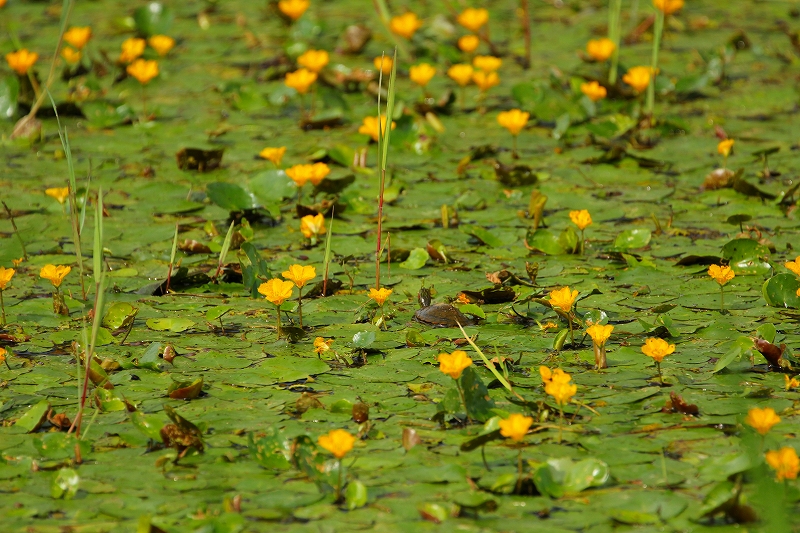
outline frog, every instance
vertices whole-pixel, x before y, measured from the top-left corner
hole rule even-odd
[[[430,290],[423,287],[418,294],[418,300],[421,306],[415,313],[415,319],[421,323],[436,327],[453,327],[475,325],[477,322],[463,314],[455,306],[445,303],[441,303],[431,304],[431,295]]]

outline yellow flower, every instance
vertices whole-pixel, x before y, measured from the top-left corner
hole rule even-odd
[[[305,284],[316,276],[316,269],[312,266],[304,266],[297,264],[295,264],[290,266],[287,271],[282,272],[283,277],[293,282],[298,288],[302,288]]]
[[[280,0],[278,3],[278,7],[281,12],[292,20],[297,20],[307,10],[310,5],[310,0]]]
[[[623,77],[623,81],[634,89],[635,92],[640,93],[646,89],[649,86],[653,68],[644,66],[637,66],[629,69]]]
[[[282,305],[285,301],[291,297],[294,285],[291,281],[287,281],[277,278],[273,278],[266,282],[261,284],[258,289],[259,293],[265,296],[267,300],[277,306]]]
[[[467,8],[457,16],[457,22],[470,31],[476,33],[482,26],[488,22],[489,18],[489,12],[485,9]]]
[[[68,275],[71,270],[71,267],[62,265],[57,266],[50,264],[43,266],[40,272],[40,277],[49,280],[56,289],[62,284],[64,278]]]
[[[423,63],[421,64],[410,67],[409,74],[411,80],[422,87],[426,86],[436,73],[436,69],[427,63]]]
[[[539,371],[542,378],[544,384],[547,385],[551,383],[569,383],[571,380],[571,376],[559,368],[552,370],[545,366],[540,366]]]
[[[262,150],[258,155],[262,158],[270,161],[276,166],[280,166],[283,157],[286,151],[286,147],[267,147]]]
[[[330,346],[334,341],[334,339],[327,340],[322,337],[316,337],[313,344],[315,349],[314,351],[319,355],[326,352],[330,350]]]
[[[307,93],[311,85],[316,81],[318,76],[317,73],[311,71],[305,68],[301,68],[295,71],[287,73],[284,81],[285,85],[296,90],[298,93],[303,94]]]
[[[6,354],[7,352],[5,348],[0,347],[0,363],[2,363],[6,361]],[[0,8],[4,5],[5,1],[6,0],[0,0]]]
[[[591,337],[594,344],[601,347],[605,345],[609,338],[614,328],[614,325],[608,325],[594,324],[586,329],[586,333]]]
[[[9,282],[10,282],[16,271],[12,268],[7,268],[0,266],[0,291],[5,290]]]
[[[148,83],[159,74],[159,69],[157,61],[153,60],[147,60],[139,58],[128,65],[126,69],[127,73],[133,77],[143,85]]]
[[[717,150],[719,154],[725,157],[729,156],[735,141],[734,139],[726,139],[719,142],[717,146]]]
[[[373,59],[373,63],[376,69],[383,72],[383,74],[387,75],[391,73],[393,64],[393,58],[386,56],[378,56]]]
[[[310,181],[315,186],[319,184],[330,172],[330,168],[324,163],[318,162],[313,164],[306,164],[294,165],[285,171],[288,176],[293,180],[298,187],[302,187],[306,183]]]
[[[480,44],[480,40],[477,36],[473,35],[467,35],[459,38],[457,44],[458,48],[462,51],[467,53],[471,53],[475,51]]]
[[[411,12],[406,12],[405,14],[391,18],[389,26],[391,31],[396,34],[407,39],[411,39],[416,31],[422,26],[422,21],[418,19],[415,13]]]
[[[601,85],[596,81],[592,81],[587,83],[582,83],[580,87],[582,93],[594,102],[604,99],[607,95],[607,89]]]
[[[553,380],[545,385],[545,391],[548,395],[552,396],[558,405],[562,406],[568,403],[577,391],[577,385],[566,382]]]
[[[573,210],[575,211],[570,211],[569,216],[572,222],[581,230],[583,230],[587,227],[593,223],[590,213],[586,210]]]
[[[609,59],[612,55],[616,47],[613,41],[607,38],[600,38],[602,39],[590,40],[588,41],[586,49],[588,55],[598,62],[603,62]]]
[[[473,67],[469,64],[455,64],[450,67],[447,72],[447,75],[459,85],[463,87],[467,85],[471,82],[473,71],[474,73]]]
[[[119,58],[119,62],[125,64],[132,62],[143,54],[146,44],[145,40],[140,38],[128,38],[121,44],[121,53]]]
[[[329,55],[327,51],[323,50],[309,50],[298,57],[297,62],[301,67],[304,67],[310,71],[317,73],[321,71],[329,62]]]
[[[175,40],[169,36],[163,35],[153,35],[148,39],[148,43],[156,52],[160,56],[166,56],[169,52],[175,45]]]
[[[684,0],[653,0],[653,5],[658,9],[664,13],[665,15],[669,15],[681,9],[684,5]]]
[[[368,116],[363,119],[363,123],[359,128],[358,133],[370,136],[374,142],[378,142],[380,134],[378,124],[378,119],[374,116]],[[386,115],[381,115],[380,120],[380,131],[385,132],[387,120]],[[391,127],[393,131],[396,127],[396,122],[392,120]]]
[[[66,42],[76,49],[81,50],[88,42],[92,36],[92,32],[91,28],[87,26],[88,27],[72,27],[64,33],[63,38]]]
[[[724,285],[735,277],[734,271],[728,266],[711,265],[708,271],[708,275],[717,282],[720,286],[724,286]]]
[[[784,374],[785,386],[785,390],[789,391],[790,390],[800,387],[800,379],[799,381],[796,377],[790,378],[789,377],[789,376]]]
[[[26,74],[31,67],[35,64],[38,58],[38,53],[30,52],[26,49],[22,49],[15,52],[8,53],[5,57],[9,67],[21,76]]]
[[[569,287],[567,286],[560,289],[551,291],[550,294],[550,302],[552,307],[561,309],[565,313],[569,313],[578,295],[578,290],[571,291]]]
[[[464,369],[472,365],[473,361],[463,350],[457,350],[449,354],[445,353],[440,353],[437,359],[440,365],[439,370],[453,379],[458,380]]]
[[[673,353],[676,345],[667,343],[666,341],[660,338],[650,337],[646,339],[645,344],[641,349],[645,355],[652,358],[659,363],[667,356]]]
[[[774,425],[778,424],[781,420],[774,410],[775,409],[767,407],[763,409],[759,408],[754,408],[750,409],[746,418],[745,422],[763,436],[767,434]]]
[[[318,437],[318,443],[321,447],[330,452],[338,459],[343,458],[353,447],[356,437],[345,430],[341,429],[331,430],[328,434]]]
[[[480,56],[480,55],[473,58],[473,65],[476,69],[481,70],[487,72],[495,72],[501,67],[502,63],[502,59],[492,56]]]
[[[513,440],[519,442],[523,440],[533,422],[533,418],[516,413],[512,413],[508,418],[499,421],[500,433],[503,437],[511,438]]]
[[[323,234],[326,232],[323,214],[318,214],[316,215],[307,215],[301,218],[301,223],[300,230],[305,237],[311,239]]]
[[[321,162],[317,162],[312,165],[309,181],[315,186],[319,185],[322,180],[330,174],[330,169],[327,164]]]
[[[498,123],[509,131],[514,136],[518,135],[528,122],[530,115],[528,112],[524,112],[518,109],[512,109],[512,110],[499,113],[497,119]]]
[[[368,297],[376,302],[379,306],[383,306],[385,302],[393,292],[391,289],[387,289],[383,287],[378,290],[371,288],[369,292]]]
[[[796,256],[798,257],[793,261],[789,261],[784,264],[785,267],[797,275],[800,276],[800,256]]]
[[[484,92],[497,85],[500,83],[499,77],[496,72],[490,72],[478,71],[473,74],[472,79],[473,83],[478,86],[479,89]]]
[[[82,57],[82,53],[79,51],[67,46],[63,48],[61,52],[61,56],[65,59],[68,64],[72,65],[78,63]]]
[[[56,199],[60,204],[64,204],[69,195],[69,187],[63,187],[59,188],[57,187],[55,188],[49,188],[45,190],[45,194],[50,197]]]
[[[800,470],[800,459],[797,454],[795,449],[791,447],[784,447],[777,451],[768,451],[766,454],[766,461],[772,469],[776,470],[776,478],[779,482],[785,479],[796,479]]]

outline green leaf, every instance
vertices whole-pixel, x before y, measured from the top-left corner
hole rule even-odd
[[[348,510],[354,510],[364,506],[368,500],[368,495],[367,488],[361,481],[356,480],[349,483],[345,492],[345,496],[346,506]]]
[[[769,248],[752,239],[741,238],[732,240],[725,244],[722,249],[722,257],[728,261],[730,266],[737,275],[767,275],[773,270],[769,263],[770,253]]]
[[[160,430],[163,424],[152,415],[147,415],[139,411],[133,411],[129,416],[132,424],[136,428],[143,434],[153,441],[161,441]]]
[[[496,233],[479,226],[463,224],[459,226],[459,230],[464,233],[471,235],[479,240],[484,244],[491,247],[499,247],[504,244],[503,240],[498,237]]]
[[[43,424],[46,419],[47,414],[50,408],[50,403],[46,400],[41,400],[29,409],[16,421],[15,426],[20,427],[28,433],[34,432]]]
[[[762,294],[768,305],[776,307],[800,309],[800,297],[797,293],[800,288],[800,279],[792,274],[786,273],[781,273],[771,278],[764,283],[762,287]]]
[[[490,397],[488,389],[481,379],[474,366],[469,366],[463,372],[460,378],[459,378],[464,395],[464,399],[469,416],[474,419],[483,422],[491,418],[495,414],[491,411],[495,406],[494,401]]]
[[[169,318],[152,318],[147,320],[146,323],[147,327],[155,331],[169,331],[175,333],[183,332],[193,327],[195,323],[191,320],[186,318],[171,317]]]
[[[551,458],[535,471],[533,479],[538,491],[555,498],[559,498],[567,494],[576,494],[587,488],[594,486],[600,486],[606,483],[609,477],[609,469],[607,464],[597,458],[589,458],[576,462],[568,458]]]
[[[558,236],[545,229],[538,229],[533,232],[528,234],[526,238],[528,246],[533,249],[544,253],[548,255],[561,255],[566,253],[565,249],[562,245],[561,241]]]
[[[635,228],[622,231],[616,238],[614,243],[614,247],[621,250],[626,250],[640,248],[647,246],[651,239],[651,231],[644,228]]]
[[[143,36],[148,37],[155,35],[165,35],[169,34],[173,22],[174,16],[171,9],[159,2],[151,1],[144,6],[136,9],[133,16],[137,31]]]
[[[376,335],[375,331],[370,330],[366,330],[355,333],[352,339],[352,347],[358,349],[365,349],[370,347],[374,343],[376,339]]]
[[[273,427],[268,427],[263,435],[256,436],[252,433],[248,433],[248,448],[251,455],[262,467],[273,470],[287,470],[291,468],[290,461],[291,457],[292,441],[285,436],[282,431]]]
[[[19,81],[15,75],[8,75],[0,80],[0,119],[12,119],[16,111],[19,91]]]
[[[417,270],[425,266],[430,257],[427,251],[422,248],[415,248],[410,253],[407,259],[399,264],[400,269],[401,268],[412,270]]]
[[[139,309],[126,302],[114,302],[108,309],[103,319],[102,325],[111,330],[116,330],[120,328],[131,326]]]
[[[51,496],[56,499],[72,499],[76,494],[78,490],[80,482],[80,478],[77,472],[71,468],[61,468],[54,478],[51,484]]]
[[[206,192],[210,200],[218,206],[231,212],[238,212],[257,209],[259,204],[254,195],[248,192],[240,186],[234,184],[218,182],[213,182],[206,185]]]

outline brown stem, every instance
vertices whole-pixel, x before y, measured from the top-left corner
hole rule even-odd
[[[525,52],[523,64],[523,68],[527,70],[531,65],[531,44],[532,40],[531,31],[531,25],[529,9],[529,0],[520,0],[523,20],[522,22],[524,35],[525,48]]]
[[[35,118],[36,114],[44,102],[47,91],[54,80],[56,71],[56,66],[63,41],[64,30],[68,27],[67,23],[70,17],[74,4],[74,0],[70,0],[67,7],[67,12],[63,18],[64,23],[57,42],[56,48],[45,85],[46,90],[40,92],[29,113],[22,119],[18,123]],[[12,139],[15,135],[17,127],[12,134]]]
[[[81,397],[75,424],[76,430],[76,438],[80,438],[80,432],[84,408],[88,391],[88,383],[90,379],[90,366],[93,355],[90,351],[91,346],[85,347],[85,372]],[[101,312],[97,307],[99,294],[101,293],[99,284],[95,292],[94,309],[95,313]]]

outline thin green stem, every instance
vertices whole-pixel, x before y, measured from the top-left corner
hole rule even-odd
[[[282,333],[281,328],[281,324],[280,307],[276,305],[277,317],[276,325],[277,331],[277,336],[279,340],[280,338]]]
[[[521,489],[523,471],[522,454],[522,448],[520,448],[518,452],[517,464],[518,470],[518,476],[516,485],[515,490],[516,493],[519,493]]]
[[[574,339],[574,330],[571,315],[571,311],[567,312],[567,316],[570,334],[570,340],[571,346],[575,346]]]
[[[6,324],[6,315],[4,307],[3,294],[4,290],[0,289],[0,308],[2,311],[2,323],[0,323],[0,325],[5,326]]]
[[[302,287],[299,287],[298,303],[298,307],[299,323],[301,330],[303,327],[302,303]]]
[[[563,432],[564,417],[563,410],[563,406],[560,402],[559,405],[559,410],[560,414],[559,425],[559,429],[558,444],[561,444],[562,440]]]
[[[656,361],[657,370],[660,382],[663,386],[664,383],[662,374],[660,362]]]
[[[341,496],[342,482],[342,463],[340,458],[338,461],[338,477],[335,500],[338,502]]]
[[[662,38],[664,23],[664,14],[661,10],[657,10],[655,21],[653,46],[651,60],[651,71],[650,82],[647,89],[646,106],[646,112],[649,117],[653,115],[655,95],[655,82],[658,69],[658,58],[660,46]]]
[[[724,286],[721,285],[720,288],[721,297],[720,298],[720,309],[721,313],[724,313]]]
[[[461,386],[460,381],[460,377],[455,380],[456,385],[461,399],[462,405],[464,406],[465,412],[467,419],[467,424],[471,423],[471,419],[467,405],[464,392]]]
[[[620,34],[621,34],[620,25],[620,16],[622,0],[611,0],[609,7],[609,16],[608,29],[609,37],[615,45],[614,51],[612,52],[611,61],[609,72],[609,84],[613,86],[617,81],[617,74],[619,58]]]

